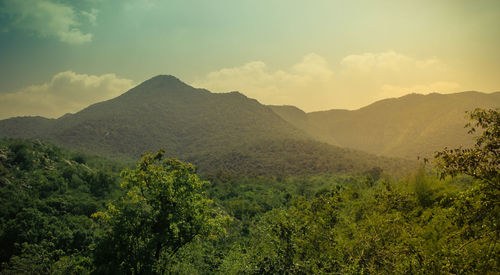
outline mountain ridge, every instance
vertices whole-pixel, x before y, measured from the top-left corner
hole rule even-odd
[[[330,144],[356,149],[379,155],[412,159],[419,157],[431,157],[435,151],[440,150],[446,146],[450,147],[467,146],[472,144],[473,139],[463,127],[467,122],[465,111],[470,111],[478,107],[493,108],[500,106],[500,92],[486,93],[471,91],[449,94],[432,93],[427,95],[417,94],[410,94],[397,98],[390,98],[381,100],[356,110],[335,109],[305,113],[297,118],[297,110],[291,112],[289,107],[277,106],[270,106],[276,113],[289,122],[317,139]]]
[[[15,118],[0,121],[0,135],[8,137],[27,138],[40,138],[72,149],[109,156],[120,157],[137,158],[146,151],[153,151],[163,148],[167,150],[167,155],[197,164],[202,171],[213,171],[219,169],[227,169],[234,173],[275,175],[281,173],[289,174],[350,172],[367,170],[379,164],[386,170],[397,170],[400,165],[399,161],[379,158],[363,152],[344,149],[316,141],[302,130],[298,129],[278,115],[270,108],[238,92],[224,93],[212,93],[205,89],[191,87],[175,77],[163,75],[151,78],[113,99],[93,104],[74,114],[50,120],[39,118]]]

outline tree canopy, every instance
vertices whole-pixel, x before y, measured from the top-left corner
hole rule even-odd
[[[469,148],[446,149],[436,153],[437,165],[442,178],[449,175],[454,176],[461,174],[466,174],[478,179],[477,184],[462,194],[456,203],[457,215],[454,220],[462,227],[461,234],[467,241],[459,248],[461,249],[470,244],[477,241],[487,242],[491,248],[487,253],[494,253],[500,237],[500,114],[498,110],[491,109],[487,110],[477,109],[469,113],[471,121],[465,126],[470,128],[469,133],[480,133],[473,147]]]
[[[437,154],[436,160],[441,177],[426,166],[404,177],[395,177],[376,167],[357,174],[300,176],[283,173],[272,176],[244,176],[223,170],[216,174],[198,174],[193,165],[165,157],[163,151],[146,155],[133,167],[120,164],[44,144],[38,141],[0,140],[0,274],[276,274],[316,273],[351,274],[498,274],[500,270],[500,247],[498,243],[499,208],[498,177],[498,110],[476,110],[470,114],[473,121],[470,125],[480,135],[472,148],[447,149]]]
[[[183,246],[197,238],[208,237],[216,231],[221,220],[214,210],[211,200],[207,199],[203,193],[203,187],[207,182],[201,181],[196,174],[193,166],[174,159],[163,159],[163,150],[153,154],[145,154],[139,162],[135,170],[125,169],[121,175],[124,180],[121,185],[125,192],[116,202],[109,205],[106,211],[93,214],[100,219],[105,228],[104,236],[98,246],[95,259],[99,273],[116,273],[149,274],[164,271],[170,259]]]

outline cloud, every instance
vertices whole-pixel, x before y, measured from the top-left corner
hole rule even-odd
[[[461,86],[457,83],[448,80],[452,75],[448,66],[436,58],[418,59],[393,51],[378,53],[367,53],[348,55],[336,63],[331,64],[323,57],[314,53],[304,56],[302,60],[288,68],[272,70],[264,61],[253,61],[238,67],[226,68],[211,72],[193,82],[195,86],[207,88],[213,91],[220,92],[238,90],[250,97],[255,98],[265,104],[285,104],[294,105],[307,111],[340,108],[356,109],[383,98],[401,96],[407,93],[416,92],[439,92],[443,93],[456,91]]]
[[[66,71],[54,75],[49,82],[38,85],[29,86],[13,93],[4,93],[0,94],[0,118],[5,118],[14,116],[37,115],[53,118],[55,118],[69,112],[75,112],[91,104],[116,97],[129,89],[134,85],[133,81],[127,79],[119,78],[114,74],[105,74],[98,76],[94,75],[80,74],[70,71]]]
[[[292,71],[297,75],[307,76],[312,79],[324,80],[328,80],[329,78],[333,76],[333,71],[329,67],[328,63],[324,58],[319,55],[314,53],[311,53],[303,57],[302,61],[292,66]]]
[[[99,10],[93,8],[89,11],[81,11],[81,13],[89,22],[91,24],[95,26],[97,23],[97,15],[99,11]]]
[[[442,70],[447,67],[442,62],[435,58],[431,58],[422,60],[415,59],[405,55],[391,51],[380,53],[367,53],[355,55],[350,55],[343,58],[340,62],[344,69],[349,71],[368,72],[380,71],[393,72],[400,72],[408,70],[425,70],[430,69],[434,70],[438,69]]]
[[[198,79],[192,83],[195,86],[207,88],[215,92],[224,92],[238,90],[250,97],[255,98],[266,104],[296,104],[300,101],[302,106],[314,105],[317,100],[328,87],[332,79],[333,72],[324,58],[314,53],[307,55],[299,62],[286,70],[272,70],[262,61],[253,61],[239,67],[225,68],[212,72],[208,73],[205,77]],[[306,99],[302,97],[306,93],[311,89],[315,89],[316,93],[310,94],[312,98]]]
[[[36,34],[42,37],[56,37],[62,42],[73,44],[80,44],[92,41],[92,34],[83,32],[81,28],[82,23],[80,19],[85,18],[91,25],[96,23],[97,9],[92,9],[89,11],[77,11],[70,5],[50,0],[5,0],[2,9],[2,14],[8,18],[10,27]]]

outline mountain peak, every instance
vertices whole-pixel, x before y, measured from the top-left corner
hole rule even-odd
[[[141,83],[137,86],[133,88],[128,92],[123,95],[138,95],[166,93],[169,94],[176,93],[180,93],[184,92],[188,90],[194,90],[194,88],[183,82],[175,76],[169,75],[157,75]]]
[[[187,85],[178,78],[172,75],[157,75],[143,82],[141,85],[144,84],[148,83],[149,84],[166,86],[177,85],[181,84],[186,85]]]
[[[178,78],[172,75],[157,75],[153,77],[150,79],[145,81],[173,81],[182,82]]]

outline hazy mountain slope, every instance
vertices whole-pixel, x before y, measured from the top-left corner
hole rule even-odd
[[[285,112],[283,107],[273,107],[277,114],[298,127],[310,133],[318,139],[342,146],[353,148],[381,155],[401,157],[414,159],[418,156],[427,157],[446,146],[451,147],[470,144],[474,141],[463,126],[468,122],[464,111],[471,110],[477,107],[490,108],[500,107],[500,92],[489,94],[474,92],[464,92],[452,94],[432,94],[426,95],[412,94],[398,98],[381,100],[358,110],[351,111],[343,110],[334,110],[308,113],[298,119],[289,112]]]
[[[335,172],[360,171],[377,165],[379,159],[364,153],[350,151],[314,141],[305,133],[284,120],[269,108],[237,92],[215,94],[203,89],[196,89],[171,76],[157,76],[145,82],[116,98],[92,105],[73,115],[67,115],[55,120],[46,120],[39,118],[17,118],[0,121],[0,135],[11,137],[42,138],[70,148],[111,156],[137,158],[143,152],[166,148],[167,154],[198,164],[202,170],[211,170],[224,169],[237,173],[269,174],[283,169],[291,173]],[[386,166],[383,161],[381,167],[391,169],[397,161],[388,160]],[[323,156],[315,158],[315,154]]]
[[[316,140],[338,146],[340,145],[333,136],[329,134],[326,127],[322,127],[314,123],[311,123],[307,113],[300,109],[294,106],[284,105],[268,105],[273,111],[285,120],[297,128],[302,130],[307,133]],[[340,112],[345,110],[333,110]]]

